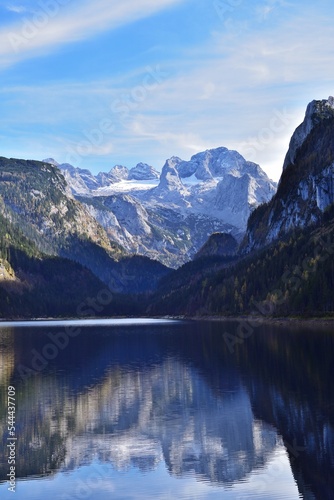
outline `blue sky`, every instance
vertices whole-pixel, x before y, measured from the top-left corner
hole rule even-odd
[[[334,94],[334,2],[330,0],[308,1],[288,0],[123,0],[2,0],[0,8],[0,136],[0,156],[40,159],[51,156],[60,162],[68,162],[96,173],[109,170],[114,164],[123,164],[131,168],[141,160],[161,169],[166,159],[173,155],[188,159],[197,152],[220,146],[236,149],[248,159],[257,162],[275,181],[279,178],[285,153],[293,130],[302,121],[307,103],[313,99],[322,99]]]

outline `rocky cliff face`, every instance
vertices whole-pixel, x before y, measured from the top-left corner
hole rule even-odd
[[[233,227],[223,223],[217,218],[203,216],[199,217],[191,213],[187,215],[173,208],[158,204],[147,207],[132,195],[120,193],[108,196],[77,197],[84,204],[90,213],[105,229],[110,239],[119,243],[129,252],[150,257],[160,261],[171,267],[175,267],[187,261],[195,253],[195,249],[201,247],[208,235],[219,230],[231,231]]]
[[[72,235],[88,239],[97,243],[107,250],[112,251],[112,246],[104,230],[88,212],[73,196],[60,170],[55,166],[42,162],[0,158],[0,192],[4,214],[10,221],[15,222],[26,236],[33,239],[40,249],[47,251],[57,250],[63,244],[66,239]],[[114,246],[115,254],[121,255],[120,249]]]
[[[188,162],[174,156],[166,161],[159,178],[156,171],[146,164],[139,164],[116,181],[105,178],[105,182],[101,182],[102,173],[95,177],[77,169],[65,167],[65,175],[75,195],[81,194],[81,200],[85,203],[91,213],[106,230],[110,238],[122,245],[130,252],[143,254],[155,258],[172,267],[177,267],[191,259],[213,232],[228,232],[240,240],[245,231],[248,217],[259,204],[269,201],[276,190],[276,184],[270,180],[257,164],[246,161],[238,152],[223,147],[196,154]],[[81,184],[77,177],[82,177]]]
[[[324,119],[329,119],[333,117],[334,101],[334,97],[330,96],[327,100],[322,100],[320,101],[314,100],[308,104],[304,120],[296,129],[291,139],[288,151],[285,158],[283,169],[284,170],[291,164],[295,164],[297,150],[301,147],[307,137],[315,126],[317,126]]]
[[[245,252],[263,246],[283,236],[293,229],[307,226],[318,223],[321,219],[323,213],[334,201],[334,98],[330,96],[328,100],[313,101],[308,105],[304,121],[296,130],[292,136],[287,154],[284,162],[283,171],[276,194],[270,202],[254,211],[249,220],[247,232],[242,246]]]
[[[181,205],[186,205],[186,199],[189,194],[189,192],[181,181],[177,167],[180,159],[176,157],[169,158],[163,167],[160,177],[160,181],[158,186],[147,193],[146,200],[156,201],[160,201],[164,203],[172,203]]]
[[[145,163],[140,162],[134,167],[129,171],[128,178],[130,180],[145,180],[158,179],[159,177],[159,173],[151,166]]]

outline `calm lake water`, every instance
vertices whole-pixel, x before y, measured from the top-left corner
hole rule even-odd
[[[334,499],[334,391],[333,387],[334,335],[330,328],[312,326],[267,325],[232,322],[185,322],[128,320],[69,324],[60,322],[53,326],[47,323],[20,325],[2,324],[0,330],[0,420],[3,441],[0,464],[0,498],[22,500],[130,500],[199,499],[256,500]],[[16,429],[15,454],[16,494],[8,491],[8,465],[7,396],[9,386],[15,387]]]

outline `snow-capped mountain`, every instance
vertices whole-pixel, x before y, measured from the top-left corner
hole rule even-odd
[[[67,163],[60,164],[52,158],[48,158],[43,161],[58,167],[62,172],[74,195],[90,195],[94,193],[98,195],[97,191],[100,190],[103,195],[103,190],[112,186],[117,191],[123,191],[125,187],[119,183],[124,183],[128,186],[125,190],[140,189],[140,182],[138,186],[135,181],[144,181],[143,189],[146,189],[150,187],[154,187],[158,182],[160,174],[151,166],[145,163],[139,163],[134,167],[130,169],[122,165],[116,165],[111,168],[109,172],[99,172],[95,177],[89,170],[79,168]],[[153,181],[153,184],[146,184],[147,181]]]
[[[174,156],[167,160],[160,174],[151,166],[141,163],[129,170],[125,167],[115,166],[107,173],[99,173],[96,177],[88,171],[65,164],[59,166],[72,190],[73,194],[78,197],[106,230],[110,238],[119,243],[130,252],[139,253],[158,259],[169,266],[176,267],[192,258],[213,232],[227,232],[240,240],[245,231],[248,218],[253,209],[263,202],[268,202],[276,191],[276,185],[257,164],[247,161],[237,152],[222,147],[195,154],[188,162]],[[49,162],[55,164],[54,160],[49,158]]]
[[[134,167],[129,171],[128,178],[130,180],[142,180],[159,179],[159,172],[158,172],[151,166],[145,163],[140,162]]]
[[[70,164],[66,163],[60,164],[52,158],[48,158],[43,161],[55,166],[59,168],[62,172],[67,182],[71,189],[73,194],[88,193],[92,190],[98,189],[100,186],[98,179],[90,171],[86,169],[82,169],[75,167]]]

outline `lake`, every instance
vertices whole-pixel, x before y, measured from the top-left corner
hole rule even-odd
[[[331,327],[313,325],[248,323],[235,321],[211,322],[140,320],[104,321],[0,324],[0,384],[2,441],[0,473],[0,498],[22,500],[98,500],[197,499],[255,500],[334,499],[334,391],[333,387],[334,335]],[[8,428],[8,395],[15,418],[11,437]],[[9,491],[11,478],[16,493]],[[15,469],[10,470],[10,458]]]

